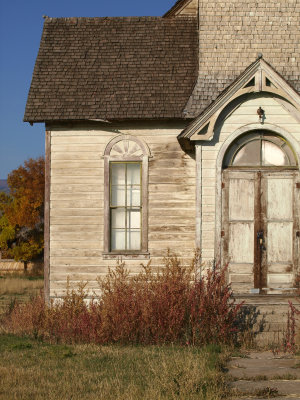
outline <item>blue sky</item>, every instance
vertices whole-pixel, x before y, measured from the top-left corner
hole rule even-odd
[[[23,163],[23,161],[31,157],[35,158],[44,154],[44,124],[35,124],[31,126],[23,121],[25,105],[43,26],[43,15],[54,17],[70,17],[74,16],[91,17],[114,16],[161,16],[174,5],[176,0],[87,0],[83,1],[65,0],[0,0],[0,139],[0,179],[6,179],[8,173]]]

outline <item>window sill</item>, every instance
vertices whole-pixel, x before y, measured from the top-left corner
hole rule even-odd
[[[120,260],[143,260],[150,259],[150,253],[148,252],[127,253],[117,252],[103,252],[102,255],[103,259],[107,260],[111,259]]]

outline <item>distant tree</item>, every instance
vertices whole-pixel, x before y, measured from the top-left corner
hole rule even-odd
[[[8,183],[10,190],[9,196],[2,192],[0,195],[0,247],[3,253],[17,261],[24,261],[26,263],[42,255],[43,251],[44,205],[44,157],[26,160],[23,165],[11,172],[8,176]]]

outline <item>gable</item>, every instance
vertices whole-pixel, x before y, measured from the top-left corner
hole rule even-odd
[[[198,14],[198,6],[199,8],[198,0],[178,0],[175,4],[164,16],[166,18],[174,17],[189,16],[197,16]]]
[[[198,63],[198,41],[197,18],[185,17],[178,19],[166,19],[159,17],[129,17],[126,18],[46,18],[40,47],[34,71],[26,108],[24,120],[32,122],[63,120],[101,120],[147,119],[177,119],[184,118],[183,111],[197,79]]]
[[[223,110],[231,103],[236,100],[238,105],[239,97],[241,100],[243,96],[252,93],[260,93],[273,94],[287,104],[291,111],[289,112],[300,113],[300,96],[272,67],[261,58],[260,58],[248,67],[241,76],[222,92],[220,96],[208,107],[179,135],[178,139],[182,140],[186,139],[191,140],[212,140],[214,136],[214,131],[217,120]]]

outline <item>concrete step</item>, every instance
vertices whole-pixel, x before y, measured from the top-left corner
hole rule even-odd
[[[256,344],[263,346],[273,344],[277,344],[282,343],[287,327],[288,313],[290,309],[289,302],[292,302],[300,311],[300,302],[298,297],[287,295],[249,295],[245,296],[236,296],[237,303],[243,301],[244,303],[241,309],[239,324],[246,333],[248,329],[248,338],[252,333],[253,340],[255,339]]]

